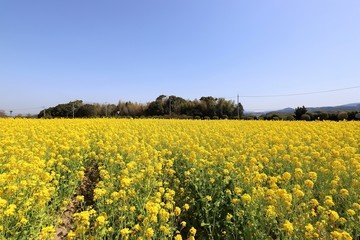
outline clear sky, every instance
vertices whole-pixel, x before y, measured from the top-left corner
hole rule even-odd
[[[308,107],[341,105],[360,101],[360,1],[320,0],[287,1],[282,0],[99,0],[0,0],[0,109],[17,113],[37,113],[44,107],[49,107],[79,99],[87,102],[116,103],[120,100],[146,103],[161,95],[174,95],[193,100],[205,96],[223,97],[235,100],[238,93],[245,110],[271,110],[304,105]],[[245,97],[249,96],[280,95],[326,91],[353,87],[354,88],[306,95],[268,97]]]

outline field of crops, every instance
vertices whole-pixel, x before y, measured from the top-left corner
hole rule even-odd
[[[48,120],[2,119],[0,124],[0,239],[229,239],[360,239],[360,122],[225,121],[102,119],[75,120],[69,119]]]

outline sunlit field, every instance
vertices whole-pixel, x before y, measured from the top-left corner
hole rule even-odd
[[[225,120],[198,121],[194,120],[74,119],[39,120],[27,119],[0,119],[0,239],[211,239],[358,239],[360,235],[360,122],[247,121]]]

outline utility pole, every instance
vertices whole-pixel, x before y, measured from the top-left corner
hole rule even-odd
[[[74,118],[74,116],[75,108],[74,103],[72,103],[72,118]]]
[[[237,94],[237,118],[240,119],[240,115],[239,102],[239,94]]]
[[[45,106],[41,107],[45,110],[42,111],[44,112],[43,117],[44,119],[46,115],[46,110]]]
[[[171,99],[169,95],[169,114],[171,117]]]

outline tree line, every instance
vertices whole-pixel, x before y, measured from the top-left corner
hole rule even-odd
[[[155,100],[145,104],[128,101],[120,101],[116,104],[105,104],[95,103],[93,104],[85,103],[81,100],[78,100],[41,110],[38,115],[38,118],[84,118],[107,117],[130,117],[134,118],[147,117],[172,118],[205,119],[213,119],[242,118],[244,110],[241,103],[236,104],[233,100],[227,100],[224,98],[216,98],[211,96],[201,97],[200,99],[190,100],[186,100],[180,97],[174,95],[170,96],[161,95],[155,99]]]
[[[180,97],[161,95],[154,100],[146,104],[128,101],[120,101],[116,104],[84,103],[81,99],[41,110],[37,116],[39,118],[90,118],[103,117],[159,118],[205,119],[241,119],[250,120],[254,119],[269,120],[303,120],[307,121],[322,120],[331,120],[335,121],[344,120],[360,120],[360,111],[317,111],[309,112],[306,106],[298,107],[292,112],[271,112],[260,114],[244,114],[244,110],[241,103],[237,104],[232,100],[227,100],[223,98],[216,98],[211,96],[203,97],[193,100],[186,100]],[[0,110],[0,117],[7,117],[5,111]],[[34,117],[35,116],[28,114],[25,117]],[[15,117],[24,117],[21,115]]]
[[[333,121],[350,120],[348,121],[356,120],[360,120],[360,111],[317,111],[311,112],[304,106],[295,108],[294,113],[274,112],[270,112],[256,117],[257,119],[272,120],[293,120],[314,121],[318,121],[329,120]],[[246,116],[248,119],[253,117]]]

